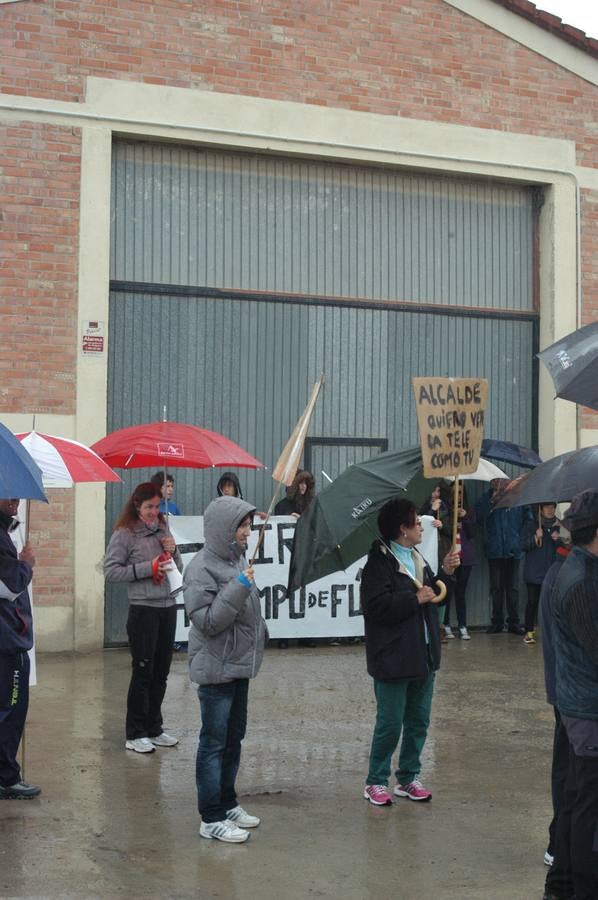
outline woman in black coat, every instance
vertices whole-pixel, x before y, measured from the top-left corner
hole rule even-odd
[[[368,673],[373,677],[377,711],[364,797],[375,805],[390,805],[393,799],[387,787],[392,757],[402,736],[394,795],[420,801],[431,799],[431,794],[417,779],[421,768],[421,754],[427,736],[435,675],[440,663],[440,642],[438,612],[435,604],[439,582],[450,583],[454,570],[459,562],[459,554],[451,549],[444,557],[439,573],[435,576],[415,547],[422,541],[422,527],[414,504],[405,499],[394,499],[384,506],[378,517],[378,527],[382,540],[373,543],[361,579],[361,602],[365,623],[366,654]]]
[[[286,496],[277,503],[275,507],[275,515],[291,515],[298,518],[305,512],[311,503],[315,495],[315,483],[313,475],[309,472],[305,470],[300,470],[296,474],[292,484],[286,489]]]

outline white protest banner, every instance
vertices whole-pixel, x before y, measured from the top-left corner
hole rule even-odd
[[[323,638],[359,636],[364,634],[363,619],[360,608],[358,573],[366,561],[366,556],[352,564],[347,570],[331,574],[295,592],[287,600],[286,591],[291,548],[296,524],[295,517],[271,517],[266,525],[263,542],[254,563],[256,585],[259,589],[263,613],[271,638]],[[182,556],[184,567],[203,545],[203,517],[171,516],[169,525]],[[424,540],[418,548],[435,573],[438,565],[436,529],[431,526],[432,517],[423,516]],[[180,643],[187,640],[188,626],[180,594],[176,601],[179,610],[175,640]],[[261,524],[256,520],[249,541],[248,558],[254,551]]]
[[[430,478],[465,475],[474,472],[478,465],[484,428],[488,389],[487,379],[466,378],[412,377],[412,381],[415,397],[423,463],[424,476]]]

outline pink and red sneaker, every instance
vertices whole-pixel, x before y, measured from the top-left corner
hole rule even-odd
[[[374,805],[381,806],[392,805],[392,797],[385,785],[366,785],[363,794],[364,798]]]
[[[432,793],[423,787],[421,783],[418,779],[414,779],[411,783],[403,785],[404,784],[397,784],[394,789],[394,794],[400,797],[407,797],[412,800],[417,801],[428,801],[432,799]]]

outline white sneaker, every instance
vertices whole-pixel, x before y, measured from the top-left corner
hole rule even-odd
[[[249,832],[238,827],[233,823],[227,820],[210,823],[206,823],[202,822],[200,826],[200,836],[209,839],[216,839],[224,842],[237,843],[245,842],[250,837]]]
[[[554,860],[554,856],[548,852],[548,849],[544,854],[544,864],[549,867],[553,866]]]
[[[465,628],[464,626],[459,628],[459,632],[461,640],[470,640],[471,638],[468,631],[466,627]]]
[[[149,739],[153,745],[161,747],[171,747],[176,745],[179,741],[178,739],[164,732],[159,735],[154,737],[150,737]]]
[[[238,805],[227,812],[226,816],[227,820],[235,823],[239,827],[243,829],[258,827],[261,819],[246,812],[240,805]]]
[[[454,639],[456,637],[455,636],[450,625],[445,625],[444,627],[444,631],[446,638],[450,639]]]
[[[144,737],[125,741],[125,748],[140,753],[147,753],[154,752],[155,748],[152,742],[149,738]]]

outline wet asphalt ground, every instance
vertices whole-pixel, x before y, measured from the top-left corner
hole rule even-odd
[[[180,737],[179,746],[143,756],[124,750],[124,708],[129,672],[128,650],[112,650],[86,655],[46,655],[38,658],[38,686],[33,689],[26,735],[26,778],[44,789],[39,800],[0,802],[0,898],[146,898],[256,900],[319,898],[428,900],[540,900],[546,870],[542,860],[551,812],[549,782],[553,710],[545,704],[540,646],[524,646],[522,639],[508,634],[492,636],[474,632],[471,642],[452,641],[444,647],[421,778],[435,796],[428,804],[398,798],[391,808],[373,808],[362,796],[375,709],[371,681],[365,671],[364,646],[329,646],[267,650],[262,670],[250,689],[249,723],[238,783],[241,803],[263,821],[244,846],[201,840],[193,773],[200,712],[196,692],[188,680],[185,653],[175,654],[164,707],[166,730]]]

